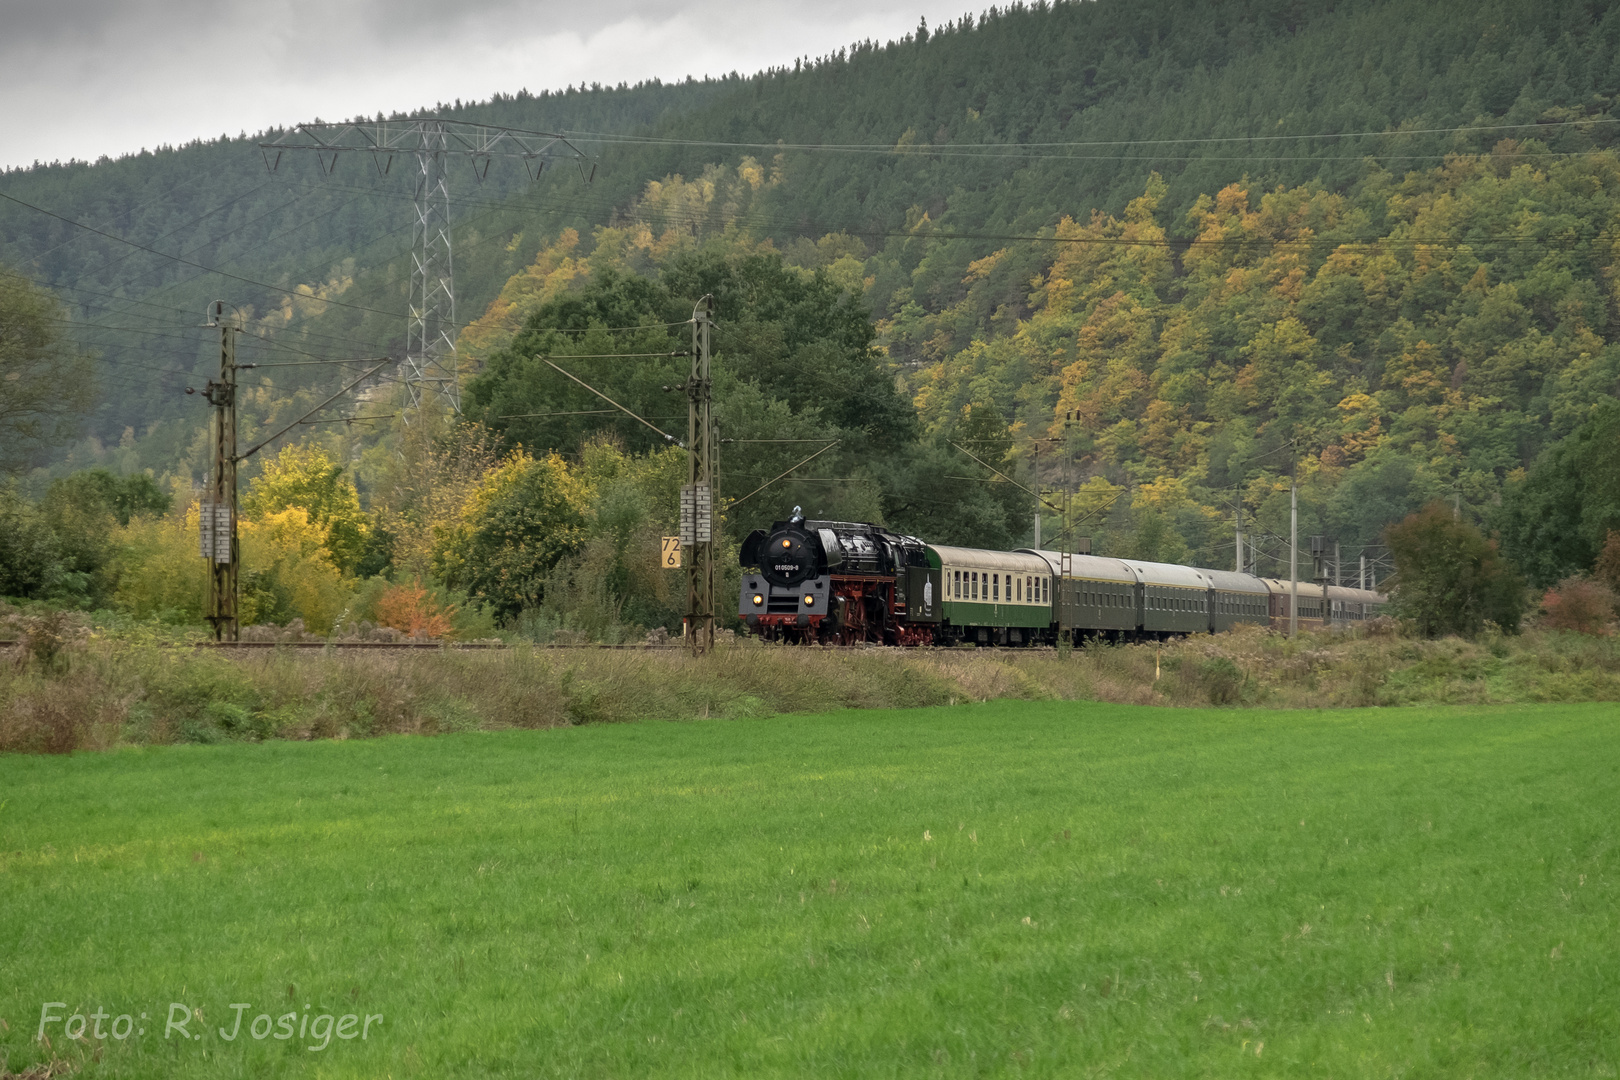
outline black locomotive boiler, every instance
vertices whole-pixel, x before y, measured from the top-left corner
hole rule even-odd
[[[938,587],[929,588],[929,568],[924,542],[868,523],[806,520],[797,506],[791,518],[750,534],[742,543],[739,560],[744,569],[738,612],[753,632],[766,639],[800,643],[849,644],[870,642],[893,645],[920,644],[932,641]]]

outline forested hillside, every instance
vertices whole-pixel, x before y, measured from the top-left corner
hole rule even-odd
[[[643,446],[633,424],[598,415],[534,357],[661,350],[702,291],[720,295],[719,361],[727,491],[737,496],[803,455],[748,438],[839,439],[834,450],[737,516],[739,525],[797,500],[948,540],[1001,545],[1028,541],[1034,502],[950,446],[954,441],[1024,482],[1075,493],[1077,526],[1100,550],[1231,566],[1234,514],[1285,533],[1289,472],[1302,483],[1302,531],[1330,535],[1351,558],[1394,519],[1437,497],[1491,527],[1541,453],[1586,424],[1620,379],[1615,227],[1620,216],[1620,4],[1098,2],[1011,7],[752,76],[510,97],[432,112],[568,134],[597,159],[594,182],[560,167],[530,186],[515,167],[482,183],[455,173],[457,295],[469,417],[485,423],[497,447],[571,453],[604,428],[632,452]],[[100,463],[191,481],[205,466],[201,408],[180,391],[211,360],[201,307],[217,295],[245,309],[258,362],[399,354],[407,299],[408,188],[356,159],[328,178],[307,160],[268,173],[252,138],[232,138],[110,162],[47,166],[0,177],[0,214],[0,259],[60,293],[97,362],[101,398],[90,431],[53,469]],[[340,384],[315,365],[256,371],[243,405],[247,439]],[[389,499],[395,428],[320,435],[370,498]],[[671,415],[670,366],[577,362],[648,417]],[[634,350],[590,327],[647,325]],[[1587,525],[1586,553],[1604,536],[1606,510]],[[1263,540],[1261,570],[1276,570],[1280,548]],[[1578,570],[1578,553],[1534,576]]]

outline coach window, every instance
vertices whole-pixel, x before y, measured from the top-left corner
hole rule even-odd
[[[976,600],[979,598],[979,576],[978,572],[971,572],[971,579],[970,584],[971,594],[970,598]]]
[[[1017,601],[1021,602],[1023,598],[1021,582],[1015,579],[1015,596],[1012,598]]]
[[[993,601],[1000,602],[1000,585],[1001,583],[999,574],[992,574],[992,589],[993,587],[992,597]]]

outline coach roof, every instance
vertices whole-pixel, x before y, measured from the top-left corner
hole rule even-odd
[[[1138,579],[1136,574],[1121,560],[1097,556],[1076,554],[1068,556],[1070,563],[1069,579],[1094,580],[1135,584]],[[1055,551],[1028,549],[1017,549],[1021,552],[1035,555],[1046,562],[1054,575],[1059,574],[1064,556]]]
[[[1199,572],[1209,579],[1215,588],[1222,591],[1261,594],[1270,594],[1263,580],[1252,575],[1237,572],[1199,568]]]
[[[1187,566],[1142,561],[1131,559],[1122,561],[1137,574],[1138,578],[1145,584],[1186,588],[1205,589],[1209,587],[1209,580],[1199,571]]]
[[[1048,572],[1043,562],[1037,557],[1022,553],[933,545],[929,545],[928,550],[933,559],[940,565],[988,570],[1001,570],[1018,574],[1043,574]]]

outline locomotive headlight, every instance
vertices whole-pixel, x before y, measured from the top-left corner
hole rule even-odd
[[[764,598],[762,594],[756,594],[753,596],[752,601],[755,606],[761,606],[764,602]]]
[[[784,549],[788,549],[791,545],[791,541],[788,539],[783,539],[781,542],[781,547]]]
[[[806,606],[813,606],[815,602],[815,598],[812,594],[807,594],[803,597],[803,601]]]

